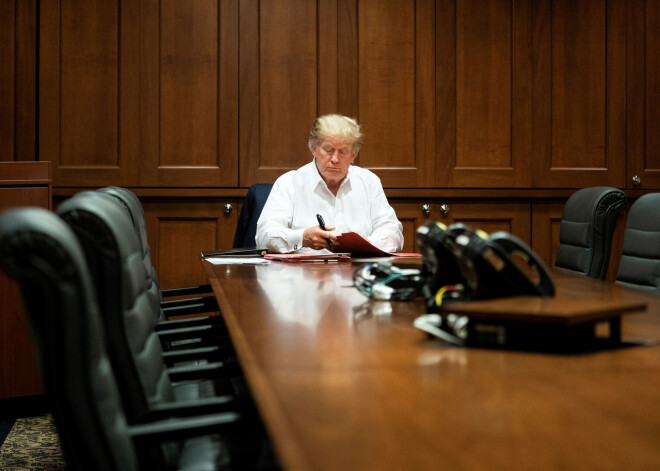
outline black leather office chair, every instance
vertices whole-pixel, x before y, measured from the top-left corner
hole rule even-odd
[[[260,215],[271,191],[273,184],[269,183],[253,184],[248,190],[238,221],[233,244],[233,248],[252,247],[256,246],[255,238],[256,232],[256,226]]]
[[[116,376],[109,362],[91,275],[82,249],[75,235],[61,219],[44,209],[22,208],[0,213],[0,268],[19,283],[38,349],[43,380],[60,438],[68,469],[75,470],[117,471],[175,469],[218,469],[227,462],[228,455],[218,434],[234,430],[241,417],[235,413],[223,413],[210,416],[179,418],[133,425],[127,423],[118,391]]]
[[[214,342],[217,346],[217,335],[227,335],[226,328],[221,317],[216,315],[172,320],[171,317],[216,312],[220,309],[213,295],[172,300],[164,300],[164,298],[182,295],[193,295],[204,294],[211,291],[210,285],[195,286],[165,290],[160,289],[157,273],[153,265],[143,208],[137,196],[129,190],[124,188],[114,186],[99,189],[97,192],[110,196],[112,201],[129,216],[142,253],[144,267],[147,278],[148,290],[148,297],[157,320],[155,328],[160,334],[164,347],[169,350],[185,348],[193,345],[197,346],[215,335]],[[193,337],[191,329],[200,331],[201,337]],[[224,346],[231,347],[228,337]]]
[[[126,188],[111,186],[98,189],[97,191],[112,196],[130,216],[134,230],[137,235],[142,252],[146,271],[151,280],[151,285],[149,289],[149,294],[153,303],[160,303],[159,320],[164,320],[174,316],[213,312],[220,310],[214,296],[198,296],[212,293],[211,285],[204,285],[165,289],[161,289],[156,271],[154,267],[148,237],[147,226],[144,214],[144,208],[136,195]],[[182,296],[195,296],[197,297],[172,300],[166,299]]]
[[[559,247],[554,266],[576,272],[589,277],[600,279],[605,279],[609,263],[612,239],[618,217],[625,207],[626,201],[625,194],[619,189],[608,187],[594,187],[578,190],[568,200],[564,208],[561,222]]]
[[[634,202],[628,214],[624,233],[623,252],[615,283],[643,290],[660,295],[660,193],[645,194]]]
[[[177,407],[177,402],[206,397],[207,407],[215,405],[218,409],[234,407],[233,398],[222,393],[231,393],[230,374],[240,374],[233,362],[219,361],[227,353],[218,348],[195,349],[191,352],[163,352],[160,335],[155,329],[156,321],[149,298],[150,281],[146,273],[141,250],[127,214],[119,208],[110,196],[95,192],[81,192],[59,205],[57,212],[73,229],[81,243],[94,280],[105,331],[109,340],[108,351],[113,366],[127,380],[120,382],[120,390],[129,422],[153,420],[153,415]],[[167,368],[166,361],[172,364],[200,358],[206,359],[207,364]]]

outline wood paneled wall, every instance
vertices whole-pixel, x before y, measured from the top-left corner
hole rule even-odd
[[[310,159],[305,140],[311,122],[319,113],[338,112],[357,117],[364,127],[366,139],[358,163],[377,172],[386,188],[574,188],[603,185],[643,189],[660,189],[659,111],[655,104],[660,97],[660,6],[652,0],[605,0],[598,2],[563,0],[279,0],[217,0],[121,2],[117,0],[15,0],[2,3],[0,94],[0,142],[3,160],[37,159],[53,161],[54,188],[106,185],[158,188],[246,188],[254,182],[269,181]]]
[[[639,0],[570,1],[566,0],[280,0],[217,0],[120,2],[116,0],[3,2],[3,61],[14,65],[2,70],[2,144],[4,159],[31,155],[22,148],[37,145],[26,122],[39,122],[39,159],[53,161],[55,187],[116,185],[158,188],[245,188],[258,181],[269,181],[310,159],[305,140],[311,122],[319,113],[338,112],[358,117],[367,135],[358,163],[375,171],[389,188],[574,188],[602,184],[633,188],[633,175],[641,177],[637,188],[659,188],[660,157],[657,142],[660,51],[658,2]],[[35,102],[37,4],[39,8],[39,103]]]
[[[143,202],[148,230],[148,238],[153,257],[154,266],[158,271],[160,286],[164,289],[185,286],[207,284],[207,280],[199,262],[200,252],[218,247],[228,248],[232,246],[237,219],[240,208],[235,201],[227,199],[196,199],[175,200],[168,198],[147,198]]]
[[[37,0],[5,0],[0,3],[0,161],[11,161],[36,160],[37,113]]]
[[[660,189],[660,108],[658,104],[660,100],[660,3],[652,0],[629,0],[627,11],[627,163],[628,184],[634,176],[640,178],[636,187]]]
[[[0,270],[0,399],[12,397],[38,395],[44,391],[39,370],[38,355],[32,343],[32,336],[19,284]],[[51,175],[49,163],[29,161],[0,161],[0,212],[12,208],[29,206],[51,209]]]
[[[207,220],[209,228],[223,222],[222,237],[205,232],[208,241],[226,244],[245,190],[253,183],[274,181],[279,175],[308,161],[307,132],[315,116],[336,111],[359,118],[366,136],[357,164],[372,169],[380,178],[410,233],[424,220],[461,218],[472,204],[491,209],[496,226],[509,224],[498,205],[485,204],[490,197],[528,209],[515,213],[518,235],[538,245],[551,263],[553,244],[534,232],[542,213],[548,229],[557,213],[542,210],[544,202],[560,204],[577,188],[600,185],[622,187],[632,196],[660,189],[660,6],[656,0],[194,0],[147,0],[124,2],[117,0],[8,0],[0,5],[0,160],[51,160],[54,192],[62,198],[84,188],[117,185],[133,188],[150,208],[151,233],[165,227],[163,242],[153,241],[164,254],[174,250],[178,240],[192,240],[196,223],[185,214],[208,214],[207,204],[222,212],[227,201],[234,206],[234,216]],[[449,216],[440,210],[451,205]]]
[[[625,102],[625,48],[625,2],[620,0],[597,2],[575,2],[568,0],[536,1],[534,19],[538,33],[535,37],[534,105],[535,140],[534,153],[541,165],[535,169],[534,176],[537,182],[553,186],[573,187],[607,185],[620,187],[625,186],[625,135],[626,131]]]

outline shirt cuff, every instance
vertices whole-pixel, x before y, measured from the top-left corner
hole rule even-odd
[[[289,241],[290,246],[289,247],[290,251],[300,251],[303,247],[303,239],[304,229],[298,229],[292,231],[290,236]]]

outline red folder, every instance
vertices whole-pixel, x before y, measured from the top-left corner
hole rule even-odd
[[[349,252],[352,256],[373,257],[387,256],[390,257],[421,257],[421,255],[417,253],[394,253],[386,252],[376,247],[360,235],[354,232],[347,232],[336,236],[339,243],[337,249],[343,252]]]

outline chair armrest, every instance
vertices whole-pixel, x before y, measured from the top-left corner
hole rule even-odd
[[[229,434],[239,431],[243,426],[242,416],[235,412],[225,412],[225,413],[202,416],[171,419],[128,426],[128,433],[134,441],[136,448],[172,440],[183,440],[188,438],[216,433]]]
[[[178,366],[167,368],[167,372],[172,382],[177,382],[206,379],[227,378],[233,377],[243,374],[237,361],[228,360],[221,362],[215,362],[198,365],[192,365]]]
[[[200,297],[186,298],[171,300],[163,301],[162,300],[160,304],[162,309],[167,309],[180,306],[185,306],[195,304],[204,303],[211,307],[217,306],[217,302],[214,296],[202,296]]]
[[[183,349],[172,351],[165,351],[162,353],[163,359],[168,367],[172,367],[176,363],[191,362],[197,360],[217,361],[231,359],[235,354],[233,349],[229,344],[222,346],[207,346],[196,348]]]
[[[161,342],[169,342],[181,340],[186,340],[194,338],[208,338],[217,337],[218,331],[213,326],[207,325],[203,325],[201,326],[196,326],[181,328],[176,328],[163,330],[159,330],[156,332]]]
[[[219,331],[226,332],[226,327],[221,316],[204,316],[200,317],[160,321],[156,322],[154,327],[156,331],[164,331],[173,329],[203,326],[210,326]]]
[[[141,423],[153,422],[170,418],[180,418],[219,414],[230,412],[238,412],[241,406],[234,396],[226,395],[221,396],[202,398],[186,401],[163,402],[151,405],[147,414],[139,419]]]
[[[163,298],[169,297],[182,296],[186,296],[200,294],[212,293],[212,289],[210,285],[201,285],[197,286],[194,286],[178,288],[165,289],[161,290],[161,294]]]
[[[162,308],[163,313],[167,319],[172,317],[196,314],[203,314],[211,312],[218,312],[219,308],[214,297],[209,297],[213,301],[203,301],[186,304],[179,304]]]

